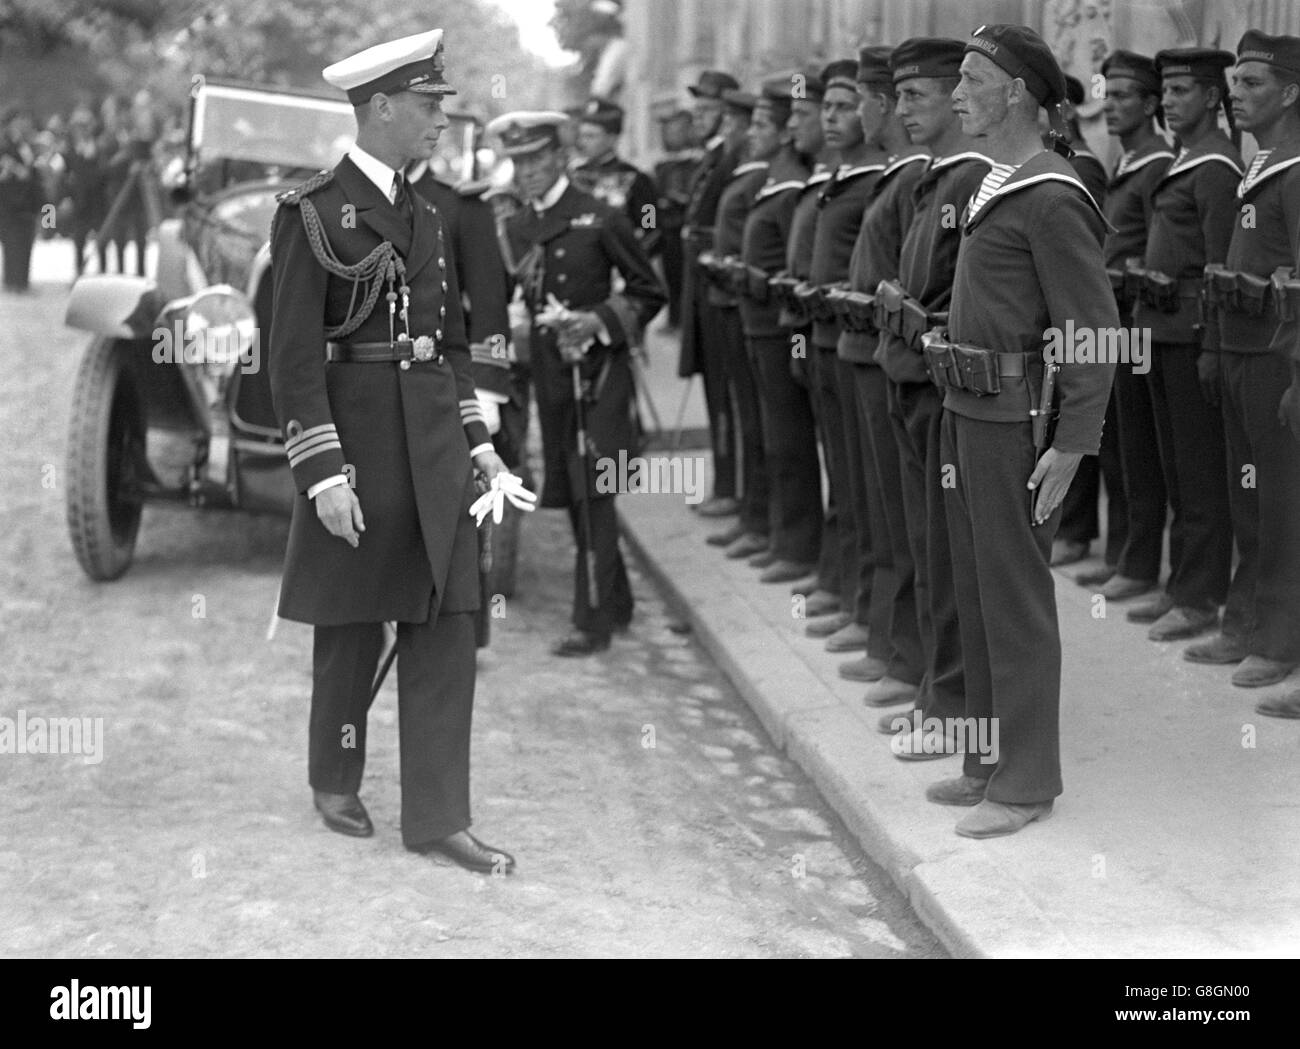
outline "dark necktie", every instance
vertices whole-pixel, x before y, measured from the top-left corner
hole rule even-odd
[[[400,171],[394,176],[394,205],[401,213],[404,221],[408,227],[413,225],[413,207],[404,177]]]

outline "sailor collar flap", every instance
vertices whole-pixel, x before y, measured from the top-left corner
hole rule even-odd
[[[981,162],[991,167],[992,161],[986,156],[975,151],[965,151],[945,156],[932,158],[928,171],[935,172],[969,161],[976,161]]]
[[[755,203],[791,190],[802,190],[806,183],[802,180],[794,179],[783,181],[769,181],[762,186],[755,197]]]
[[[1210,143],[1203,146],[1192,147],[1180,158],[1176,156],[1173,162],[1157,184],[1157,188],[1170,180],[1198,167],[1206,163],[1215,162],[1226,164],[1240,177],[1245,174],[1239,162],[1220,148],[1217,143]]]
[[[1285,147],[1275,149],[1270,153],[1261,169],[1252,176],[1249,168],[1239,184],[1237,192],[1238,199],[1243,199],[1270,178],[1300,163],[1300,144],[1292,144]]]
[[[1116,185],[1129,176],[1157,161],[1164,159],[1172,161],[1175,155],[1164,143],[1162,139],[1156,138],[1145,146],[1138,149],[1131,159],[1127,159],[1128,155],[1122,156],[1110,181],[1111,186]]]
[[[966,214],[963,225],[968,234],[985,219],[1001,202],[1019,192],[1047,182],[1058,182],[1067,184],[1076,188],[1102,221],[1108,231],[1112,228],[1099,205],[1065,160],[1055,153],[1044,151],[1032,157],[1013,172],[1001,186],[991,194],[974,217],[970,218],[970,210],[975,198],[971,198],[966,207]]]
[[[802,191],[805,192],[815,188],[827,181],[832,177],[832,172],[828,169],[816,171],[806,180],[802,184]]]
[[[730,177],[730,181],[761,170],[766,170],[769,166],[768,161],[752,161],[740,165],[733,170]]]

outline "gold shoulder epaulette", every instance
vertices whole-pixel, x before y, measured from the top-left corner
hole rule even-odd
[[[333,171],[323,169],[298,186],[282,192],[276,196],[277,203],[293,206],[298,205],[303,198],[330,183],[333,179]]]

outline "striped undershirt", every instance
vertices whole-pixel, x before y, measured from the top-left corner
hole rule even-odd
[[[972,220],[992,196],[1014,172],[1019,165],[991,163],[991,168],[984,178],[972,202],[969,216]]]
[[[1255,154],[1244,178],[1242,184],[1247,187],[1251,187],[1263,168],[1273,149],[1261,149]]]

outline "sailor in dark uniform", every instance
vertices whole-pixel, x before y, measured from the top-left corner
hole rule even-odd
[[[347,92],[358,119],[357,144],[337,166],[282,196],[272,226],[273,315],[268,361],[272,395],[297,490],[278,610],[283,618],[314,624],[314,676],[309,737],[309,778],[326,825],[343,834],[370,837],[374,828],[357,795],[364,767],[366,722],[386,621],[395,621],[400,730],[403,843],[413,851],[439,853],[476,872],[509,872],[515,861],[469,834],[469,740],[475,680],[474,613],[478,606],[475,530],[468,511],[474,495],[473,466],[490,479],[506,470],[491,445],[474,391],[455,269],[440,214],[408,188],[401,171],[410,160],[429,156],[447,123],[439,98],[452,90],[442,78],[441,29],[370,48],[324,70],[325,80]]]
[[[960,835],[980,838],[1010,834],[1051,813],[1054,798],[1062,792],[1059,752],[1060,639],[1050,552],[1064,497],[1083,454],[1096,454],[1115,364],[1085,362],[1060,354],[1056,432],[1046,430],[1052,390],[1047,331],[1116,329],[1120,321],[1102,257],[1105,218],[1066,159],[1042,148],[1036,121],[1040,106],[1054,112],[1065,96],[1064,78],[1046,42],[1024,26],[982,25],[968,43],[953,101],[964,131],[990,160],[991,169],[964,213],[945,343],[928,338],[925,350],[935,379],[945,386],[941,460],[952,467],[954,486],[946,493],[965,677],[966,715],[998,728],[997,754],[967,748],[962,777],[932,785],[926,796],[939,804],[976,806],[955,828]]]
[[[591,99],[578,113],[575,146],[578,161],[570,168],[569,177],[574,186],[624,214],[646,253],[653,256],[660,250],[661,230],[656,212],[658,196],[655,184],[647,174],[621,158],[616,153],[617,142],[623,130],[624,112],[621,107],[601,99]]]
[[[618,474],[610,466],[635,454],[634,393],[630,351],[667,298],[635,233],[623,215],[573,186],[565,174],[558,129],[565,118],[561,113],[509,113],[489,123],[488,133],[500,136],[504,153],[514,161],[516,182],[528,203],[507,221],[507,232],[525,302],[534,319],[529,342],[542,436],[545,476],[542,506],[568,508],[577,546],[572,633],[552,649],[560,656],[584,656],[608,648],[612,631],[628,626],[633,610],[633,598],[619,547],[614,502],[618,489],[602,481]],[[575,399],[573,368],[578,367],[586,448],[578,448],[579,406]],[[623,279],[623,290],[614,290],[615,273]]]

